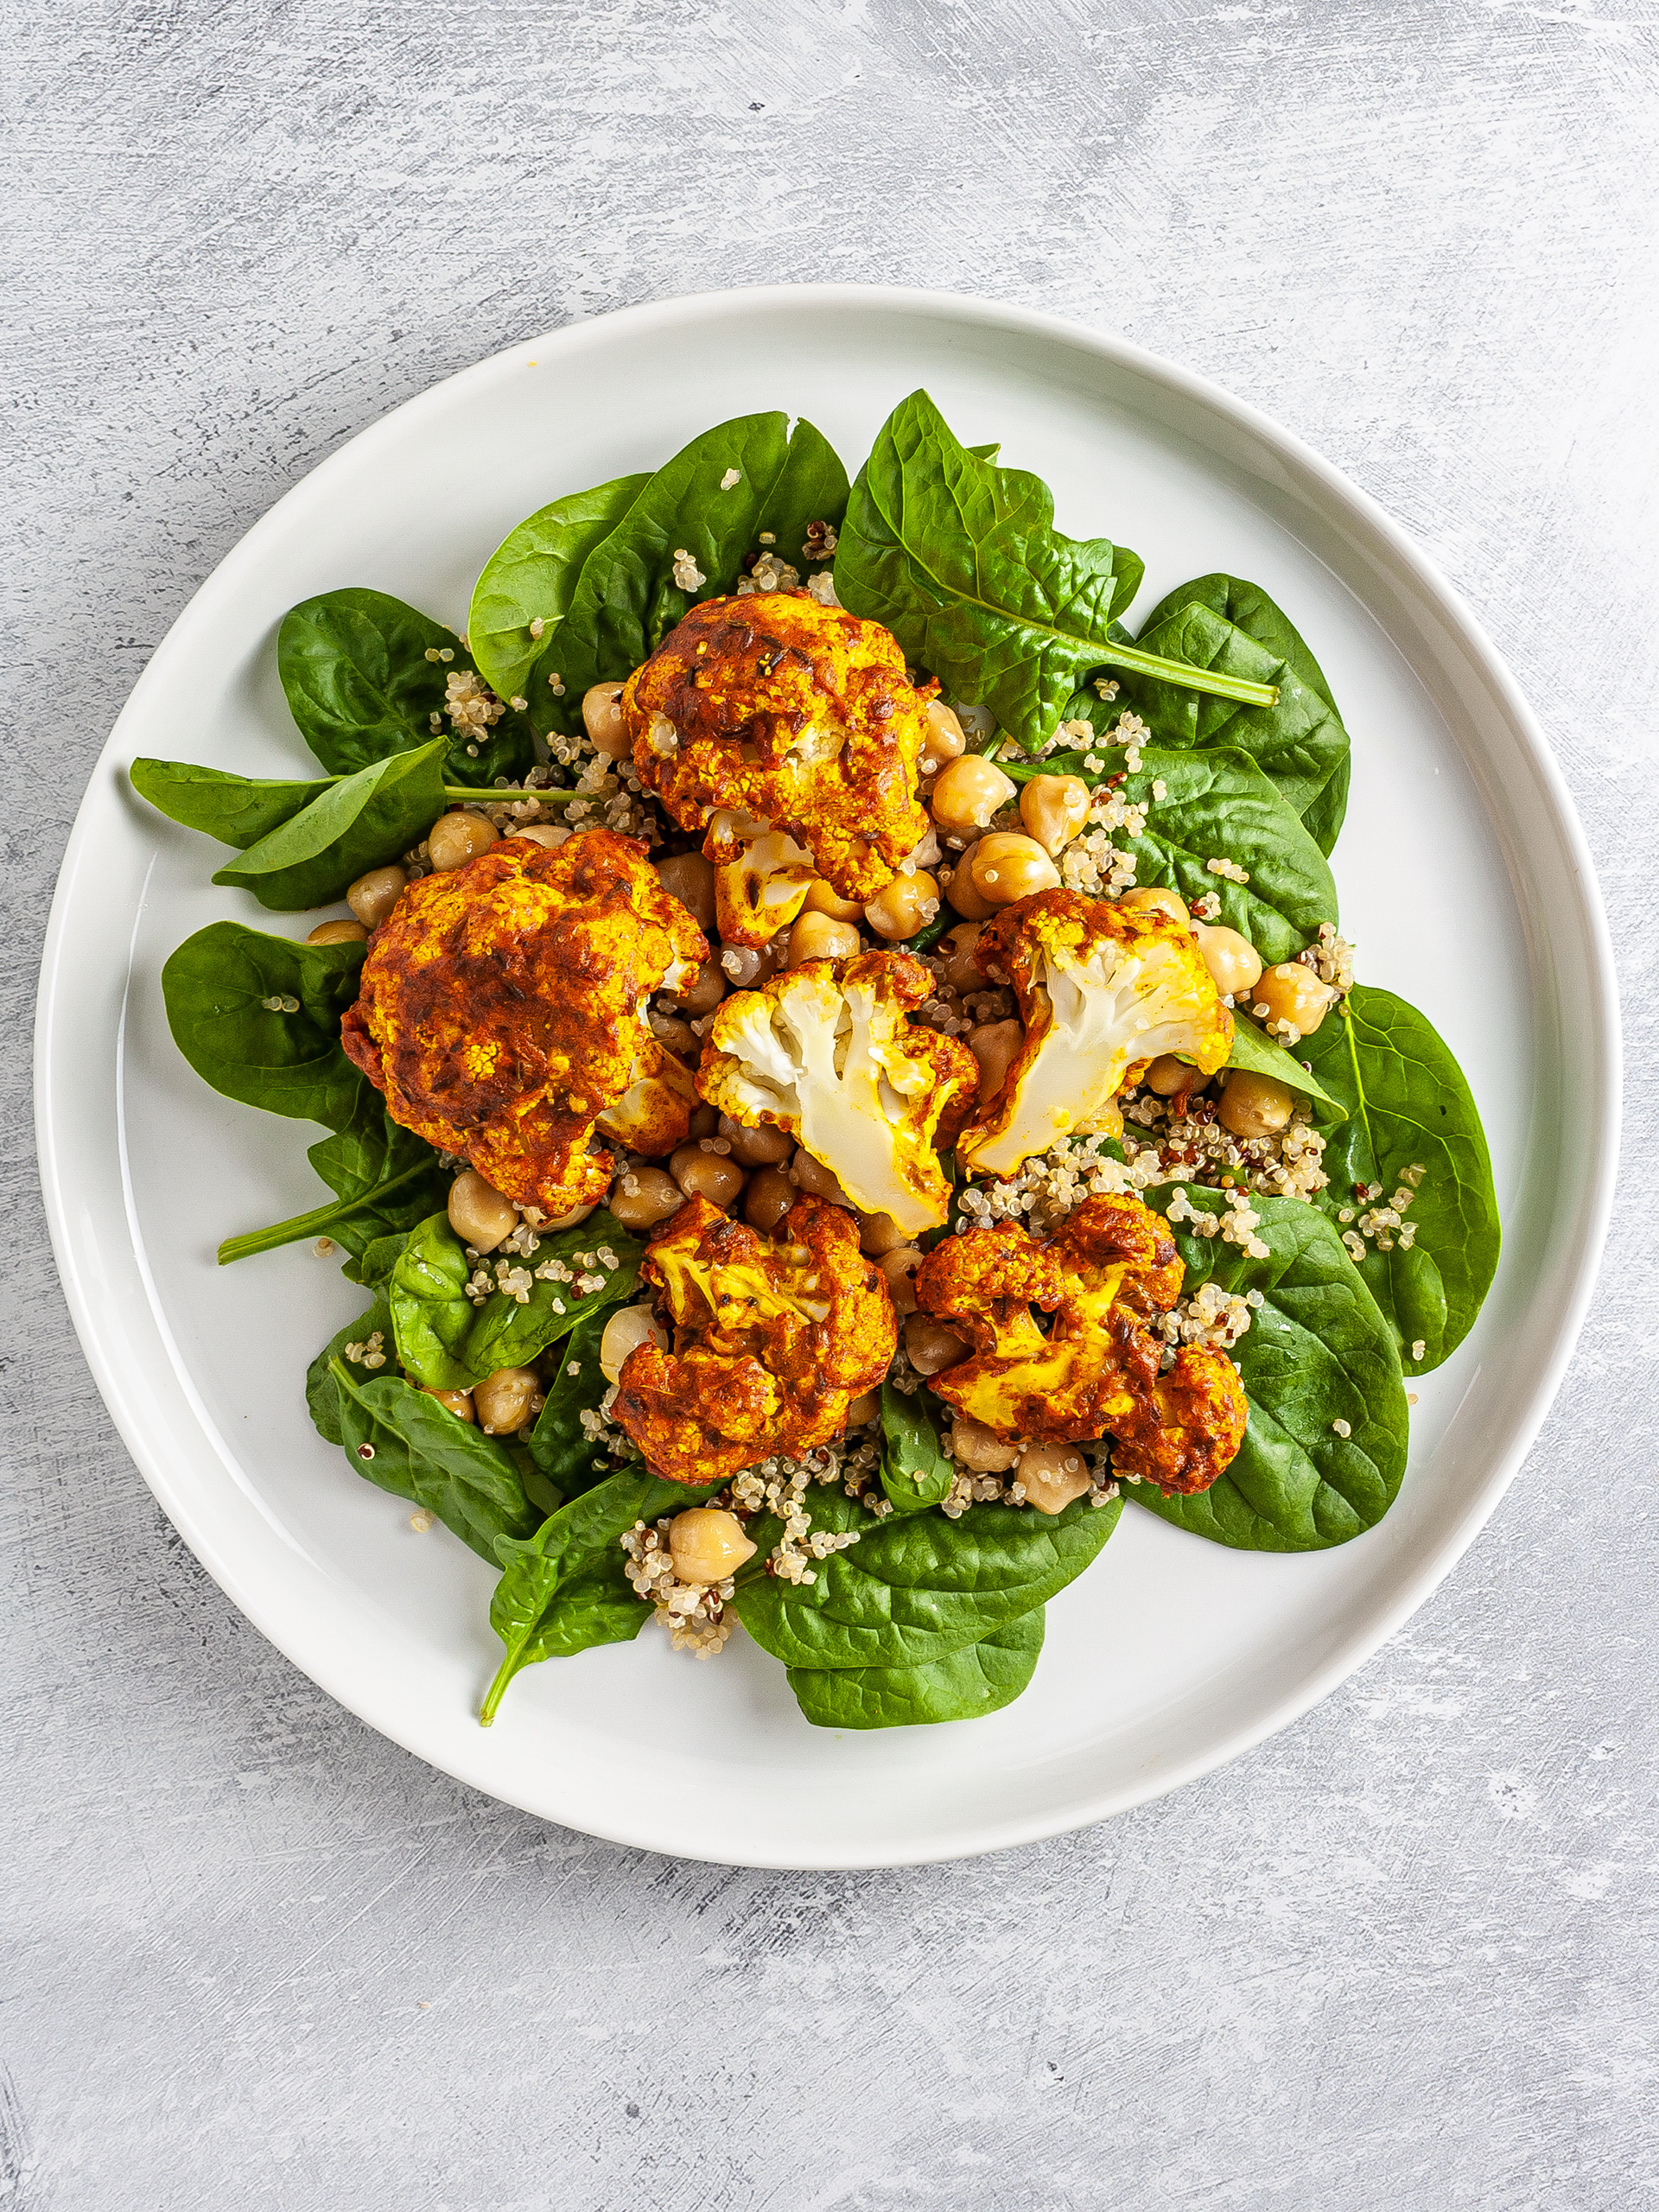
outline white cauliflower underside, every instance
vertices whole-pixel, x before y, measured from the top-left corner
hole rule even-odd
[[[766,991],[742,994],[722,1008],[714,1039],[726,1059],[715,1085],[704,1081],[704,1092],[726,1112],[752,1126],[766,1120],[791,1129],[804,1149],[836,1175],[855,1205],[865,1211],[889,1214],[909,1236],[944,1222],[948,1198],[925,1197],[916,1188],[919,1155],[928,1157],[926,1101],[937,1078],[929,1060],[906,1049],[907,1024],[872,984],[851,977],[838,984],[828,967],[813,965],[780,980]],[[931,1179],[946,1189],[935,1163]]]
[[[1012,1175],[1027,1160],[1069,1135],[1115,1126],[1114,1102],[1131,1066],[1164,1054],[1188,1054],[1199,1039],[1196,1017],[1205,1010],[1194,998],[1190,966],[1166,942],[1128,948],[1109,941],[1096,945],[1087,961],[1073,960],[1063,948],[1046,947],[1036,958],[1026,1044],[1013,1067],[1001,1109],[988,1128],[965,1135],[959,1149],[974,1173]]]

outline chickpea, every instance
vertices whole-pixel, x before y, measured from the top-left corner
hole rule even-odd
[[[670,1167],[674,1179],[688,1197],[702,1196],[723,1211],[728,1209],[744,1187],[744,1169],[730,1157],[703,1149],[701,1143],[694,1141],[683,1146],[671,1156]]]
[[[877,1258],[907,1243],[907,1235],[888,1214],[867,1212],[855,1209],[860,1229],[860,1249],[867,1256]]]
[[[393,864],[371,869],[351,884],[346,894],[346,901],[359,922],[371,931],[385,920],[408,883],[408,877],[402,868]]]
[[[718,1133],[719,1112],[715,1107],[703,1102],[695,1109],[690,1116],[688,1131],[688,1137],[694,1140],[711,1138]]]
[[[1191,925],[1190,912],[1184,899],[1173,887],[1160,886],[1141,886],[1124,893],[1116,904],[1125,912],[1163,914]]]
[[[473,1395],[467,1391],[442,1389],[417,1384],[422,1394],[431,1396],[458,1418],[469,1424],[476,1420]]]
[[[510,833],[513,836],[551,849],[556,849],[569,840],[573,833],[569,828],[560,824],[546,823],[517,827]]]
[[[451,1227],[465,1243],[482,1254],[494,1249],[518,1225],[518,1216],[513,1205],[478,1173],[469,1169],[459,1175],[452,1184],[447,1203],[447,1214]]]
[[[961,994],[984,988],[984,978],[974,956],[983,925],[971,922],[957,925],[939,940],[936,952],[944,963],[944,981]]]
[[[764,947],[726,946],[720,954],[720,964],[733,988],[754,988],[778,972],[786,963],[790,934],[780,931]]]
[[[1014,798],[1017,787],[1009,778],[982,756],[964,754],[944,767],[934,785],[930,804],[933,819],[942,831],[960,836],[986,827],[999,810]]]
[[[952,1457],[972,1471],[984,1473],[1002,1472],[1013,1467],[1020,1454],[1020,1446],[1002,1442],[987,1425],[958,1412],[955,1415],[948,1443]]]
[[[1262,972],[1262,961],[1252,944],[1240,932],[1224,925],[1210,925],[1200,922],[1192,925],[1202,957],[1218,993],[1242,1001],[1256,983]]]
[[[925,1255],[915,1246],[901,1246],[884,1253],[878,1261],[878,1268],[887,1285],[896,1314],[904,1317],[918,1313],[918,1307],[914,1286],[914,1276]]]
[[[1338,995],[1333,987],[1322,982],[1313,969],[1299,962],[1287,962],[1266,969],[1252,988],[1251,1006],[1266,1005],[1268,1023],[1287,1022],[1303,1038],[1315,1033]]]
[[[766,1235],[772,1234],[799,1196],[799,1190],[780,1167],[762,1167],[751,1176],[745,1192],[744,1217],[748,1225]]]
[[[831,1170],[803,1148],[797,1151],[789,1173],[798,1189],[826,1201],[850,1209],[852,1202],[842,1184]]]
[[[825,879],[817,878],[809,887],[802,913],[817,913],[838,922],[856,924],[861,918],[863,909],[859,902],[842,897]]]
[[[606,1379],[612,1383],[619,1382],[622,1367],[632,1351],[648,1341],[667,1350],[669,1335],[648,1303],[621,1308],[611,1315],[602,1333],[599,1351],[600,1364]]]
[[[793,1141],[787,1132],[773,1124],[764,1124],[757,1128],[746,1127],[721,1113],[718,1125],[718,1135],[731,1145],[731,1156],[746,1167],[776,1166],[786,1159],[793,1149]]]
[[[613,1217],[624,1227],[632,1230],[650,1229],[675,1212],[684,1202],[684,1193],[665,1170],[652,1166],[639,1166],[624,1171],[614,1181],[607,1203]]]
[[[705,932],[713,930],[716,917],[715,893],[715,869],[713,863],[700,853],[690,852],[664,857],[653,863],[664,889],[680,901]]]
[[[854,957],[861,948],[858,929],[849,921],[834,918],[816,909],[802,912],[789,930],[786,966],[793,969],[812,960],[835,960]]]
[[[741,1521],[728,1510],[704,1507],[687,1509],[673,1517],[669,1528],[669,1547],[676,1575],[683,1583],[706,1586],[722,1581],[754,1554],[757,1548],[746,1534]]]
[[[1087,1464],[1075,1446],[1063,1443],[1027,1444],[1020,1456],[1017,1478],[1025,1488],[1027,1501],[1046,1515],[1055,1515],[1091,1487],[1091,1478]]]
[[[1011,1063],[1023,1045],[1025,1033],[1021,1022],[1013,1018],[999,1022],[982,1025],[968,1033],[965,1040],[979,1065],[978,1101],[984,1105],[1001,1090]]]
[[[957,713],[936,697],[923,709],[925,729],[918,766],[919,774],[930,777],[964,753],[968,739]]]
[[[632,741],[625,728],[620,702],[623,686],[620,683],[608,682],[592,686],[582,695],[582,711],[584,725],[596,751],[613,760],[632,754]]]
[[[1052,857],[1079,834],[1089,816],[1091,801],[1090,788],[1081,778],[1072,775],[1039,776],[1027,782],[1020,791],[1020,811],[1025,828]]]
[[[591,1216],[596,1208],[596,1202],[588,1202],[577,1205],[556,1216],[532,1224],[537,1234],[556,1232],[579,1224]]]
[[[879,1389],[868,1392],[850,1402],[848,1411],[846,1426],[849,1429],[870,1425],[879,1418],[880,1408],[880,1395]]]
[[[1290,1120],[1295,1094],[1278,1079],[1244,1070],[1233,1070],[1226,1080],[1217,1110],[1217,1117],[1223,1128],[1240,1138],[1268,1135],[1284,1128]]]
[[[969,858],[965,855],[954,868],[945,886],[945,897],[950,906],[969,922],[982,924],[991,918],[996,909],[980,895],[974,884]]]
[[[899,941],[913,936],[938,915],[940,893],[935,876],[918,868],[910,874],[898,874],[863,910],[866,922],[876,934],[890,941]]]
[[[526,1367],[509,1367],[496,1371],[474,1386],[473,1395],[479,1426],[488,1434],[510,1434],[522,1428],[531,1416],[534,1402],[540,1394],[539,1380],[533,1370]]]
[[[486,817],[463,808],[444,814],[433,825],[428,838],[429,853],[434,871],[445,872],[461,866],[481,854],[497,841],[498,832]]]
[[[969,866],[975,889],[993,906],[1000,908],[1038,892],[1059,887],[1060,876],[1046,850],[1033,838],[1014,832],[997,832],[982,837],[971,849]]]
[[[717,961],[711,959],[702,963],[694,977],[673,992],[665,994],[672,1004],[687,1015],[699,1017],[712,1012],[727,993],[727,979]]]
[[[932,1376],[957,1364],[968,1357],[971,1348],[965,1340],[933,1317],[918,1311],[908,1316],[904,1327],[904,1349],[912,1366],[924,1376]]]
[[[650,1017],[651,1032],[666,1049],[683,1059],[694,1059],[701,1056],[701,1041],[689,1023],[672,1016],[653,1013]]]
[[[305,941],[308,945],[320,945],[343,943],[359,943],[366,941],[370,931],[361,921],[341,919],[326,921],[310,931]]]
[[[1142,1079],[1144,1085],[1157,1096],[1168,1097],[1192,1087],[1200,1081],[1197,1070],[1173,1055],[1160,1055],[1151,1062]]]

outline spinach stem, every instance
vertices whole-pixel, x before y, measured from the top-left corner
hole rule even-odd
[[[423,1160],[388,1181],[372,1187],[354,1198],[340,1198],[281,1223],[224,1241],[218,1249],[217,1261],[222,1266],[263,1251],[277,1249],[310,1236],[324,1233],[334,1223],[371,1204],[378,1204],[405,1185],[430,1171],[433,1162]]]
[[[1276,706],[1280,696],[1277,687],[1195,667],[1192,664],[1168,660],[1131,646],[1113,643],[1101,654],[1104,664],[1129,670],[1166,681],[1185,690],[1264,707]]]

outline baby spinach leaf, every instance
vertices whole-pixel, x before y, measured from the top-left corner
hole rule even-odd
[[[651,480],[648,471],[559,498],[517,525],[487,561],[474,588],[467,620],[467,639],[479,669],[499,697],[526,696],[533,721],[549,719],[539,695],[549,688],[549,677],[558,672],[557,629],[585,560],[619,524]],[[542,631],[533,636],[531,625],[538,621]]]
[[[652,1607],[636,1596],[625,1574],[620,1538],[639,1521],[649,1522],[709,1496],[708,1487],[694,1489],[663,1481],[641,1466],[624,1469],[557,1510],[528,1538],[505,1537],[496,1548],[503,1572],[490,1608],[491,1624],[506,1651],[480,1708],[480,1721],[490,1726],[510,1681],[525,1666],[555,1656],[566,1656],[600,1643],[631,1640],[652,1617]]]
[[[314,753],[331,772],[345,775],[394,754],[427,746],[435,735],[432,717],[444,715],[448,676],[474,667],[473,659],[453,632],[386,594],[351,587],[300,602],[283,620],[277,639],[278,672],[294,718]],[[509,709],[470,757],[463,736],[447,739],[446,781],[488,787],[498,775],[518,776],[534,761],[533,744],[527,718]],[[426,658],[429,654],[449,653],[449,661]]]
[[[1318,1103],[1329,1119],[1346,1120],[1348,1109],[1328,1093],[1302,1064],[1251,1020],[1235,1010],[1233,1045],[1226,1065],[1272,1077]]]
[[[1103,665],[1137,665],[1232,696],[1269,700],[1271,690],[1223,670],[1188,677],[1140,645],[1122,645],[1113,619],[1131,601],[1143,571],[1139,557],[1104,539],[1076,542],[1052,529],[1052,495],[1039,477],[981,459],[957,440],[927,393],[918,391],[899,403],[883,427],[853,487],[836,563],[836,592],[845,607],[891,628],[910,659],[930,670],[950,695],[988,707],[1002,728],[1029,750],[1050,731],[1084,671]]]
[[[1120,795],[1147,810],[1144,830],[1135,836],[1121,829],[1109,833],[1113,847],[1135,856],[1137,884],[1173,887],[1191,904],[1209,893],[1220,899],[1219,919],[1249,938],[1268,963],[1291,957],[1315,938],[1321,924],[1338,920],[1337,894],[1328,863],[1274,783],[1247,754],[1227,748],[1202,751],[1141,750],[1139,769],[1127,772],[1128,750],[1103,738],[1096,750],[1053,754],[1036,762],[1003,761],[997,764],[1019,784],[1042,774],[1075,774],[1093,786],[1121,774]],[[1119,712],[1087,690],[1073,698],[1067,719],[1096,719],[1097,727],[1115,726]],[[1209,868],[1211,860],[1224,860],[1243,870],[1249,879],[1244,886]]]
[[[1167,595],[1147,619],[1147,629],[1188,603],[1205,605],[1278,658],[1300,683],[1340,719],[1334,698],[1317,660],[1287,616],[1259,586],[1219,572],[1199,578]],[[1351,754],[1345,745],[1339,763],[1317,798],[1303,813],[1306,828],[1326,855],[1332,849],[1344,816],[1350,782]]]
[[[447,741],[441,739],[378,761],[334,785],[213,875],[213,883],[242,887],[272,911],[291,912],[321,905],[340,897],[355,879],[370,868],[390,861],[419,842],[446,807],[442,766]]]
[[[1124,1485],[1127,1496],[1162,1519],[1232,1548],[1271,1551],[1308,1551],[1344,1541],[1379,1522],[1397,1493],[1407,1458],[1408,1414],[1395,1333],[1324,1214],[1301,1200],[1251,1197],[1269,1257],[1255,1260],[1233,1243],[1193,1236],[1173,1223],[1190,1294],[1208,1280],[1240,1294],[1259,1290],[1263,1300],[1231,1354],[1249,1399],[1249,1424],[1239,1454],[1211,1490],[1189,1497],[1166,1494],[1147,1483]],[[1222,1213],[1225,1194],[1183,1185],[1194,1208]],[[1175,1192],[1165,1188],[1145,1195],[1148,1205],[1166,1214]]]
[[[389,1307],[384,1295],[377,1295],[368,1310],[337,1332],[308,1368],[306,1376],[306,1402],[315,1427],[326,1440],[336,1446],[344,1446],[338,1389],[333,1371],[335,1362],[345,1363],[347,1344],[366,1344],[378,1331],[388,1364],[385,1373],[397,1374]],[[383,1371],[361,1369],[359,1379],[367,1379],[372,1373]]]
[[[884,1381],[880,1391],[882,1446],[880,1477],[885,1493],[897,1512],[908,1513],[938,1505],[950,1492],[955,1476],[955,1465],[942,1446],[938,1422],[926,1395],[921,1391],[909,1397]]]
[[[1012,1702],[1028,1687],[1043,1646],[1045,1616],[1040,1605],[992,1630],[988,1636],[922,1666],[811,1669],[791,1668],[786,1677],[805,1718],[817,1727],[861,1729],[941,1723],[984,1716]]]
[[[407,1242],[408,1231],[383,1234],[367,1245],[360,1254],[353,1255],[342,1263],[341,1273],[346,1280],[361,1284],[375,1292],[385,1292],[395,1262]]]
[[[527,1364],[591,1313],[613,1306],[632,1294],[643,1246],[622,1230],[607,1211],[600,1211],[578,1225],[540,1237],[536,1253],[518,1259],[497,1252],[482,1263],[491,1273],[500,1260],[524,1276],[524,1303],[497,1287],[475,1306],[466,1292],[475,1266],[443,1213],[435,1213],[414,1230],[391,1274],[390,1295],[400,1361],[415,1381],[432,1388],[466,1389],[504,1367]],[[569,1280],[546,1279],[535,1272],[546,1265],[563,1266],[575,1276],[599,1276],[601,1287],[581,1294]],[[607,1268],[594,1257],[603,1247],[619,1263]]]
[[[615,1471],[615,1464],[606,1447],[588,1437],[581,1420],[582,1412],[596,1410],[608,1387],[599,1360],[600,1347],[610,1308],[594,1310],[581,1319],[560,1344],[557,1371],[547,1384],[544,1402],[526,1448],[541,1472],[568,1498],[582,1494]]]
[[[194,933],[168,958],[162,973],[164,1007],[175,1042],[195,1071],[221,1095],[290,1118],[308,1119],[336,1129],[352,1122],[368,1081],[340,1048],[340,1016],[356,997],[365,948],[360,943],[311,946],[227,922],[218,922]],[[279,1010],[283,998],[297,1000],[296,1011]]]
[[[400,1245],[404,1234],[446,1201],[452,1174],[442,1167],[436,1152],[422,1139],[390,1119],[380,1096],[365,1079],[348,1122],[308,1149],[308,1158],[323,1181],[337,1194],[334,1200],[270,1226],[224,1241],[217,1255],[221,1265],[298,1241],[327,1236],[354,1255],[397,1231]]]
[[[1349,1109],[1347,1123],[1328,1137],[1324,1164],[1331,1182],[1317,1202],[1341,1227],[1359,1233],[1339,1216],[1389,1205],[1408,1168],[1420,1165],[1426,1172],[1403,1218],[1415,1226],[1414,1243],[1384,1253],[1369,1240],[1358,1270],[1399,1337],[1408,1373],[1425,1373],[1444,1362],[1466,1336],[1491,1286],[1499,1256],[1501,1230],[1488,1148],[1476,1105],[1455,1058],[1424,1015],[1387,990],[1360,984],[1300,1047],[1325,1085]]]
[[[128,773],[137,793],[169,818],[245,850],[334,788],[331,779],[303,780],[252,779],[200,766],[145,757],[133,760]]]
[[[1230,747],[1249,754],[1274,782],[1299,817],[1313,807],[1349,753],[1348,735],[1327,696],[1302,680],[1285,651],[1263,644],[1211,607],[1177,592],[1170,594],[1143,626],[1136,645],[1172,663],[1182,663],[1274,686],[1278,695],[1272,706],[1246,703],[1198,694],[1184,683],[1130,670],[1119,679],[1119,701],[1143,718],[1156,745],[1169,748]]]
[[[423,1505],[484,1559],[495,1563],[497,1539],[523,1539],[537,1526],[542,1516],[530,1500],[508,1450],[404,1380],[380,1375],[359,1381],[341,1357],[331,1363],[340,1440],[356,1471],[379,1487]]]
[[[754,1640],[787,1666],[809,1669],[928,1666],[1044,1603],[1088,1567],[1117,1524],[1118,1502],[1099,1509],[1081,1499],[1054,1518],[1004,1504],[974,1504],[956,1521],[933,1512],[897,1515],[884,1522],[842,1491],[817,1489],[810,1499],[814,1531],[858,1532],[859,1542],[817,1563],[815,1582],[794,1584],[768,1575],[739,1586],[734,1603]],[[768,1554],[781,1531],[766,1516],[749,1530],[762,1554]]]
[[[786,416],[777,411],[735,418],[701,435],[657,471],[607,537],[588,554],[550,652],[543,657],[562,676],[563,696],[532,681],[530,709],[539,729],[576,728],[582,694],[594,683],[624,677],[642,662],[695,603],[734,589],[744,556],[764,531],[776,535],[781,555],[813,518],[835,524],[846,497],[844,471],[820,433],[803,420],[791,436]],[[688,554],[703,581],[690,589],[676,582],[673,573],[680,553]],[[721,488],[734,469],[739,481]]]

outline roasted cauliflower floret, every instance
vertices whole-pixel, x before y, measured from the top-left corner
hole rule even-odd
[[[911,684],[899,645],[884,627],[794,592],[712,598],[695,607],[626,683],[620,702],[639,778],[683,830],[709,830],[717,811],[735,811],[798,840],[839,894],[864,902],[876,896],[926,835],[929,822],[916,797],[925,705],[938,687]],[[716,862],[734,857],[709,843],[704,849]]]
[[[705,941],[683,906],[664,890],[639,842],[595,829],[553,849],[509,837],[469,862],[413,881],[370,942],[358,999],[342,1022],[342,1046],[385,1095],[390,1116],[442,1151],[464,1159],[508,1198],[555,1215],[605,1194],[613,1161],[590,1143],[596,1120],[620,1116],[615,1134],[641,1150],[640,1134],[683,1141],[664,1053],[648,1028],[644,1007],[652,990],[684,980],[708,955]]]
[[[774,1124],[789,1131],[811,1156],[833,1173],[861,1210],[890,1215],[908,1236],[944,1224],[951,1194],[934,1147],[941,1116],[977,1084],[977,1063],[964,1045],[908,1022],[907,1014],[931,994],[934,980],[918,960],[904,953],[870,951],[842,962],[811,962],[721,1001],[705,1043],[697,1087],[705,1100],[745,1127]]]
[[[658,1287],[675,1327],[674,1350],[643,1343],[625,1361],[610,1414],[663,1477],[697,1485],[721,1480],[778,1452],[798,1458],[842,1433],[851,1400],[880,1382],[896,1349],[896,1319],[886,1281],[859,1250],[857,1226],[843,1210],[804,1196],[787,1214],[779,1242],[760,1236],[698,1196],[682,1206],[655,1234],[641,1266],[645,1279]]]
[[[1114,1440],[1114,1471],[1185,1494],[1208,1489],[1236,1456],[1244,1433],[1248,1407],[1237,1372],[1225,1355],[1205,1346],[1183,1346],[1167,1372],[1160,1371],[1165,1341],[1154,1325],[1179,1296],[1185,1270],[1166,1224],[1137,1198],[1109,1195],[1090,1199],[1073,1211],[1052,1241],[1040,1244],[1020,1225],[1007,1222],[944,1241],[925,1260],[914,1278],[918,1301],[974,1344],[974,1356],[932,1377],[932,1388],[953,1408],[982,1423],[1005,1441]],[[1032,1309],[1052,1318],[1046,1331]]]
[[[1058,888],[1035,894],[1004,908],[981,933],[976,954],[982,969],[1007,975],[1018,996],[1027,1035],[1001,1086],[959,1141],[959,1152],[972,1173],[1007,1176],[1068,1135],[1112,1127],[1113,1102],[1136,1070],[1160,1055],[1175,1055],[1209,1077],[1227,1062],[1234,1030],[1192,934],[1185,923],[1160,913],[1127,912],[1111,903]]]

